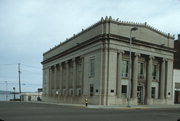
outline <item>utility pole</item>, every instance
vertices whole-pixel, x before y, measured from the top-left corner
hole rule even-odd
[[[130,36],[129,49],[129,69],[128,67],[129,74],[128,87],[128,94],[127,99],[128,103],[127,107],[132,107],[130,106],[131,92],[131,83],[132,69],[131,70],[132,66],[131,67],[132,63],[131,61],[133,60],[131,60],[132,56],[131,58],[132,52],[132,32],[138,30],[138,28],[136,27],[132,27],[134,28],[131,28],[130,32]]]
[[[20,75],[21,71],[20,70],[20,63],[18,63],[18,69],[19,81],[19,92],[21,95],[21,81],[20,78],[21,80]]]

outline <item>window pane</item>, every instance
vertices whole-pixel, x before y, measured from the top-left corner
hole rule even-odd
[[[123,63],[122,67],[123,65],[122,70],[122,76],[124,77],[128,77],[128,65],[129,67],[128,62],[129,61],[125,60],[124,59]]]
[[[151,97],[154,98],[155,98],[155,89],[157,88],[153,87],[152,88]]]
[[[141,63],[141,65],[140,74],[143,75],[143,63]]]
[[[95,73],[95,59],[90,59],[90,76],[93,77],[94,77]]]
[[[152,76],[153,74],[153,79],[157,79],[157,65],[153,65],[153,71]]]
[[[90,96],[93,96],[94,91],[94,87],[93,84],[90,84]]]
[[[120,92],[124,93],[127,93],[127,85],[122,85],[122,91]]]

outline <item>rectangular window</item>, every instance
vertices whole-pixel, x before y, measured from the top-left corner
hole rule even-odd
[[[78,90],[78,95],[81,96],[81,89]]]
[[[144,77],[144,63],[138,63],[138,75],[139,79],[143,79]]]
[[[158,70],[157,65],[153,65],[153,70],[152,77],[153,75],[153,80],[156,80],[157,78],[157,71],[158,73],[157,68]]]
[[[122,74],[123,79],[124,78],[127,78],[128,77],[128,73],[129,63],[127,60],[123,60]]]
[[[81,96],[82,92],[81,88],[77,88],[77,96]]]
[[[127,92],[127,85],[122,85],[122,89],[121,92],[122,94],[126,94]]]
[[[94,77],[95,75],[95,60],[96,59],[92,58],[90,60],[90,77]]]
[[[92,84],[90,84],[90,96],[93,96],[94,92],[94,85]]]
[[[151,92],[151,97],[154,98],[155,98],[155,92],[156,88],[154,87],[152,87]]]

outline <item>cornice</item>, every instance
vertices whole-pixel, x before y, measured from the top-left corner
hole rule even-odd
[[[96,43],[100,41],[113,40],[119,41],[127,43],[129,43],[129,38],[116,35],[108,34],[101,34],[88,40],[67,50],[62,52],[47,59],[40,63],[45,64],[49,62],[64,56],[78,50],[86,47],[92,44]],[[146,42],[139,40],[133,40],[132,44],[144,46],[151,48],[155,48],[156,49],[165,51],[174,53],[176,51],[172,48],[166,47],[162,47],[162,46]]]

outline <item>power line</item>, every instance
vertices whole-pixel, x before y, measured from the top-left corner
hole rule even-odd
[[[20,63],[22,64],[20,65],[27,67],[35,69],[42,70],[42,69],[38,67],[25,64]],[[0,66],[17,66],[19,64],[0,64]]]
[[[16,64],[0,64],[0,66],[14,66],[18,64]]]
[[[5,83],[12,84],[20,84],[18,82],[6,81],[0,81],[0,84],[7,84]],[[39,85],[41,83],[20,83],[23,85]],[[23,82],[27,82],[27,80],[22,80]],[[29,81],[28,80],[28,82],[29,82]]]
[[[39,68],[34,66],[23,64],[21,64],[21,65],[32,68],[40,70],[43,70]]]

